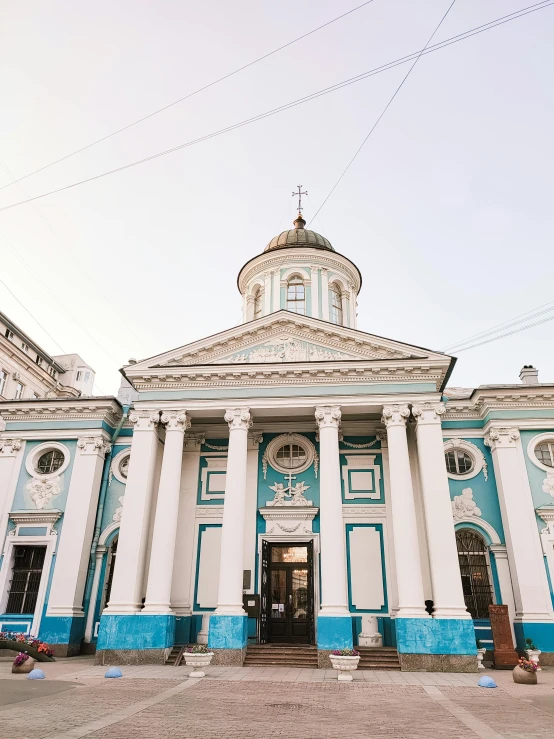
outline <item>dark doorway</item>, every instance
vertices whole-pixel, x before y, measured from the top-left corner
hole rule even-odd
[[[461,529],[456,532],[456,539],[462,584],[466,608],[474,619],[489,619],[488,606],[493,603],[492,592],[484,540],[475,531],[468,529]]]
[[[313,542],[295,544],[279,543],[269,543],[264,541],[262,561],[262,609],[260,629],[260,643],[300,644],[312,644],[314,639],[313,555]]]

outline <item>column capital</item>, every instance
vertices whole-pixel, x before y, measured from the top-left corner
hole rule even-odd
[[[238,429],[247,431],[253,424],[249,408],[232,408],[225,411],[224,420],[228,423],[230,431]]]
[[[427,402],[422,404],[412,406],[412,414],[418,425],[440,423],[440,417],[445,414],[446,410],[445,404],[441,402],[437,403]]]
[[[152,411],[136,411],[129,415],[129,421],[134,427],[134,431],[150,430],[154,429],[159,422],[160,418],[160,411]]]
[[[167,410],[162,413],[160,421],[166,428],[166,432],[171,431],[183,431],[191,427],[191,421],[186,411],[176,410]]]
[[[18,438],[2,438],[0,441],[0,454],[3,456],[16,456],[22,447],[22,439]]]
[[[395,426],[406,426],[406,422],[410,415],[410,410],[408,405],[395,404],[383,407],[382,421],[387,428]]]
[[[339,428],[341,421],[341,411],[339,406],[317,406],[315,410],[315,416],[318,429],[329,428]]]
[[[80,437],[77,443],[77,447],[81,450],[81,454],[88,455],[97,455],[103,457],[111,451],[111,445],[102,437]]]
[[[493,451],[499,448],[515,448],[520,435],[518,428],[512,427],[514,428],[491,428],[486,435],[484,441],[485,445],[489,447]]]

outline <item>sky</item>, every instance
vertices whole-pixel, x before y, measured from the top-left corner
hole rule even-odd
[[[123,364],[170,350],[241,323],[241,301],[235,282],[238,270],[296,217],[292,191],[300,182],[308,192],[304,214],[309,223],[409,69],[403,65],[264,120],[116,174],[0,213],[0,280],[0,308],[50,354],[77,352],[97,371],[96,393],[116,394]],[[358,329],[438,351],[554,300],[554,269],[552,192],[554,109],[551,78],[554,65],[554,5],[421,58],[335,192],[310,226],[358,265],[365,280],[359,297]],[[69,3],[65,0],[4,1],[0,9],[0,187],[194,91],[360,4],[361,0],[207,0],[203,2],[127,0]],[[90,149],[0,191],[0,208],[103,172],[202,136],[423,48],[452,0],[376,0],[350,15],[203,92]],[[523,364],[537,366],[541,382],[554,382],[553,321],[460,354],[450,385],[472,387],[482,384],[516,383]],[[457,0],[434,38],[434,43],[531,4],[533,0]]]

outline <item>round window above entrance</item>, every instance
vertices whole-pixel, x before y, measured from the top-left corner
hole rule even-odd
[[[265,466],[269,463],[273,469],[284,474],[291,472],[300,473],[308,469],[317,457],[315,447],[309,439],[299,434],[283,434],[270,441],[266,449],[263,461]]]

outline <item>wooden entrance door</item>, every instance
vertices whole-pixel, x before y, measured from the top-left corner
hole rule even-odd
[[[312,542],[297,544],[286,544],[270,543],[267,561],[267,641],[272,643],[293,644],[310,644],[313,640],[313,547]]]

